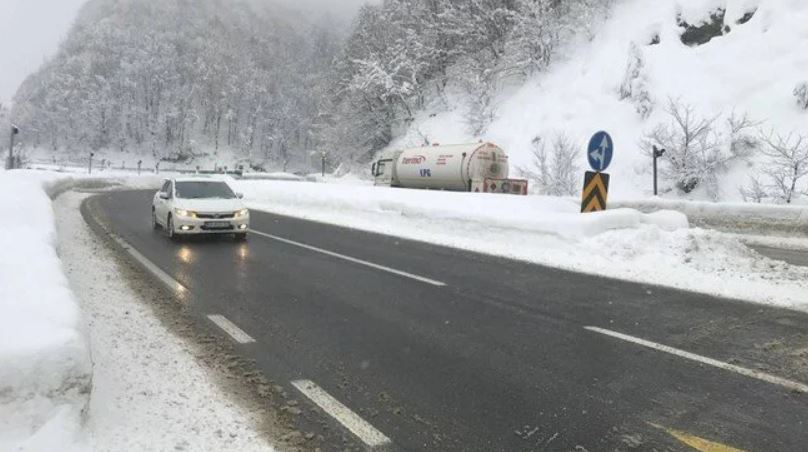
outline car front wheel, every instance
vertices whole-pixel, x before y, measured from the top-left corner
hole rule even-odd
[[[152,226],[155,231],[161,227],[157,221],[155,209],[153,207],[151,216]]]
[[[173,240],[177,240],[178,236],[175,232],[173,220],[173,219],[170,213],[167,218],[166,225],[166,233],[169,238]]]
[[[246,241],[247,239],[247,233],[245,232],[243,233],[236,233],[234,234],[236,242],[237,241]]]

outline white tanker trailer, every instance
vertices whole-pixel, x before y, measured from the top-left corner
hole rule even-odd
[[[435,145],[403,150],[387,151],[373,163],[372,170],[376,185],[408,188],[462,191],[497,192],[520,194],[527,194],[527,181],[508,179],[509,172],[508,157],[504,151],[493,143],[482,143],[451,145]]]

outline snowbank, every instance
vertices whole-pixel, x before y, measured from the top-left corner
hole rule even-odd
[[[650,199],[612,202],[610,206],[632,208],[645,212],[650,212],[662,209],[678,211],[686,215],[694,225],[730,232],[750,234],[779,235],[804,238],[808,237],[808,207],[798,206],[770,205],[747,203],[719,203],[671,200],[656,198]]]
[[[0,450],[83,450],[86,446],[81,427],[90,392],[91,378],[91,363],[86,340],[82,331],[81,314],[64,275],[55,247],[56,239],[51,201],[45,190],[60,182],[60,177],[50,173],[22,172],[0,172],[0,227],[0,247],[3,251],[0,261]]]
[[[735,236],[718,232],[689,228],[687,217],[679,212],[666,210],[645,214],[633,209],[618,209],[596,214],[580,215],[578,200],[535,196],[521,197],[487,194],[456,193],[299,182],[233,181],[233,186],[244,193],[249,207],[271,212],[522,260],[555,267],[657,285],[661,285],[800,309],[808,309],[808,268],[795,267],[765,258],[747,247]]]
[[[241,181],[235,184],[252,200],[271,200],[275,209],[279,203],[291,208],[304,209],[308,212],[319,212],[336,211],[362,213],[384,213],[405,217],[460,221],[493,227],[556,235],[570,239],[581,239],[613,229],[637,228],[642,224],[654,224],[670,230],[688,226],[687,218],[682,214],[676,212],[648,215],[633,209],[615,209],[595,215],[580,215],[580,204],[572,199],[540,196],[503,196],[487,194],[397,189],[330,184],[325,187],[310,183],[285,184],[281,183],[266,184]]]

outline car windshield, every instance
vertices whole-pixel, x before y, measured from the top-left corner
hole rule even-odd
[[[188,199],[199,199],[210,198],[231,199],[236,198],[236,195],[226,183],[220,182],[204,182],[191,181],[187,182],[176,182],[176,194],[177,198]]]

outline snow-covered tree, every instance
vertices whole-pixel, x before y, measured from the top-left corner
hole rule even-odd
[[[790,203],[806,190],[803,184],[803,180],[808,174],[808,137],[794,133],[784,136],[772,130],[761,134],[760,139],[764,145],[761,151],[768,159],[762,172],[770,179],[769,193],[776,199],[785,203]]]
[[[629,57],[623,81],[619,89],[620,100],[629,100],[634,106],[636,111],[643,119],[647,119],[653,111],[654,107],[654,103],[649,90],[647,77],[643,70],[645,65],[644,57],[640,48],[632,41],[629,50]]]
[[[555,196],[569,196],[578,193],[580,189],[580,178],[582,171],[578,164],[581,157],[581,146],[571,140],[567,134],[562,132],[554,135],[548,149],[547,140],[537,135],[531,142],[531,166],[524,168],[520,168],[520,172],[531,181],[534,187],[538,187],[538,193]]]
[[[650,153],[654,147],[667,150],[662,157],[661,176],[683,193],[690,193],[698,187],[703,187],[709,196],[715,199],[719,196],[718,187],[719,176],[727,169],[731,162],[748,154],[751,142],[745,138],[745,131],[754,124],[744,116],[738,117],[733,114],[727,121],[729,132],[723,132],[717,129],[717,122],[720,116],[704,117],[698,115],[694,107],[670,98],[666,111],[671,119],[668,123],[659,124],[646,134],[641,143],[645,152]]]
[[[795,97],[799,106],[804,110],[808,110],[808,82],[799,82],[794,89],[793,94]]]

